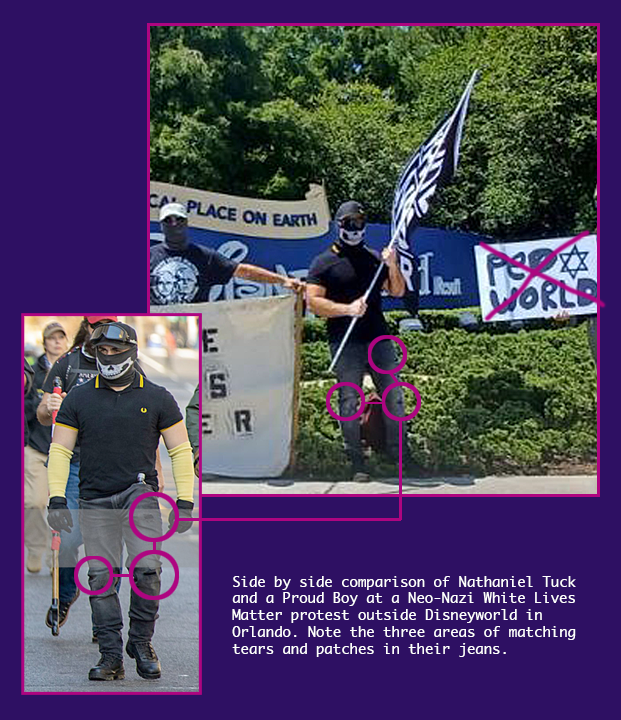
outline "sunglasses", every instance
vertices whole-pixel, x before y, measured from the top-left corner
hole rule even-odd
[[[366,225],[366,218],[359,216],[357,217],[348,217],[342,220],[341,224],[342,228],[348,231],[352,232],[356,231],[360,231],[364,229]]]
[[[131,337],[127,331],[123,328],[113,324],[103,324],[103,325],[96,326],[91,335],[91,342],[101,338],[129,344],[137,344],[136,340]]]
[[[180,216],[171,215],[166,217],[162,222],[165,225],[173,226],[174,225],[183,225],[187,224],[187,219]]]

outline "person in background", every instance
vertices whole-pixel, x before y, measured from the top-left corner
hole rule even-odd
[[[23,377],[24,387],[24,398],[28,395],[32,388],[34,380],[34,370],[26,358],[24,358],[24,373]],[[26,415],[24,412],[24,446],[25,448],[28,442],[28,435],[29,433]]]
[[[597,315],[596,315],[589,318],[588,323],[588,334],[590,347],[592,356],[595,363],[597,366]],[[597,185],[594,192],[594,202],[597,211]],[[595,231],[597,234],[597,227]]]
[[[170,372],[174,372],[175,361],[174,363],[177,347],[177,343],[175,335],[169,327],[166,330],[164,341],[166,352],[167,367]]]
[[[275,273],[253,265],[235,262],[214,250],[189,241],[187,231],[187,211],[181,203],[168,203],[160,208],[160,221],[165,238],[164,242],[152,247],[150,253],[150,305],[163,305],[205,302],[209,300],[209,291],[212,286],[226,284],[233,277],[243,278],[254,282],[277,284],[296,292],[302,291],[304,285],[300,280]]]
[[[197,386],[186,408],[186,424],[189,440],[191,444],[193,452],[195,474],[200,480],[200,429],[201,425],[200,421],[199,392],[199,386]]]
[[[26,567],[29,573],[37,573],[41,570],[43,554],[50,549],[51,536],[45,517],[48,495],[46,462],[51,438],[50,428],[44,426],[38,421],[36,412],[43,393],[43,385],[48,372],[58,358],[67,351],[68,341],[65,329],[60,322],[51,322],[43,329],[43,342],[44,352],[36,361],[34,367],[34,380],[31,390],[25,399],[25,415],[28,426],[28,440],[24,450],[24,491],[25,523],[24,527],[25,545],[27,550]]]

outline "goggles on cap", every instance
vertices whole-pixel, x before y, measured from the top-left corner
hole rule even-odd
[[[340,223],[341,227],[345,230],[351,232],[359,231],[364,229],[366,225],[366,219],[362,216],[351,216],[343,219]]]
[[[131,344],[137,344],[136,340],[131,337],[127,331],[123,328],[113,324],[104,324],[95,327],[91,335],[91,342],[101,339],[101,338],[122,343]]]

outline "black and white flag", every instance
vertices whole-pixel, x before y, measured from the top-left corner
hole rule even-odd
[[[457,168],[462,131],[472,89],[479,71],[475,71],[464,91],[458,104],[452,114],[440,123],[431,135],[416,151],[411,157],[401,175],[396,188],[392,210],[391,237],[396,246],[402,273],[406,281],[407,289],[403,302],[406,307],[414,316],[418,311],[419,277],[415,254],[408,241],[408,231],[412,226],[416,226],[428,210],[429,204],[438,187],[445,185],[453,176]]]

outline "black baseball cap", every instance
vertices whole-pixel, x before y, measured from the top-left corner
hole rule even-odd
[[[338,222],[348,217],[359,215],[365,217],[365,211],[361,204],[356,201],[347,201],[340,205],[335,215],[335,220]]]
[[[137,334],[133,327],[121,322],[112,322],[97,326],[93,331],[91,335],[91,342],[94,347],[100,344],[104,344],[123,349],[130,345],[137,345]]]

